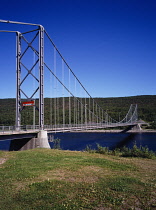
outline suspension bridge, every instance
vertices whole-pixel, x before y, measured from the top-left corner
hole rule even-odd
[[[93,129],[130,126],[133,127],[133,126],[144,124],[138,121],[137,106],[136,104],[131,104],[127,113],[122,120],[118,121],[109,116],[106,110],[103,109],[89,93],[68,64],[56,46],[48,33],[42,25],[36,24],[4,20],[0,20],[0,23],[12,25],[23,25],[23,29],[27,31],[11,30],[0,30],[1,33],[12,33],[16,35],[16,114],[15,125],[9,126],[0,126],[0,134],[10,134],[33,133],[39,132],[40,138],[45,140],[45,132],[66,132]],[[30,114],[30,118],[32,118],[32,124],[23,126],[25,118],[25,113],[29,108]],[[29,26],[31,28],[26,30]]]

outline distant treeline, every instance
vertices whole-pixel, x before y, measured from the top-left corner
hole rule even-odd
[[[145,95],[141,96],[122,97],[106,98],[94,98],[94,99],[100,106],[102,108],[114,119],[118,121],[122,119],[126,114],[131,104],[137,104],[138,106],[138,118],[150,123],[151,127],[152,128],[156,129],[156,95]],[[0,126],[5,125],[15,125],[15,120],[16,110],[15,112],[16,105],[16,101],[13,97],[13,99],[8,98],[10,99],[0,99]],[[58,107],[58,111],[56,111],[62,113],[61,108],[61,104],[63,103],[63,99],[62,98],[56,99],[45,98],[44,102],[45,104],[45,124],[55,123],[54,122],[50,122],[49,117],[53,112],[53,115],[55,111],[53,108],[54,104]],[[24,125],[33,124],[33,108],[31,107],[27,107],[22,111],[22,115],[21,122]],[[68,108],[69,98],[64,98],[65,108],[65,112],[67,113],[68,112]],[[35,116],[36,120],[36,124],[38,124],[38,112],[36,109]],[[71,98],[71,109],[74,105],[74,99]],[[36,100],[36,106],[38,106],[38,100]],[[69,122],[68,119],[64,122],[67,123]],[[68,117],[68,114],[66,114],[66,118]],[[86,99],[82,99],[80,100],[84,100]]]

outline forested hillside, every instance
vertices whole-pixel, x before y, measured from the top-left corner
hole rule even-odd
[[[153,128],[156,128],[156,95],[147,95],[143,96],[122,97],[110,98],[95,98],[95,101],[105,110],[107,110],[107,113],[113,118],[117,120],[121,119],[124,117],[128,110],[131,104],[137,104],[138,106],[138,115],[139,119],[145,120],[146,122],[150,122]],[[15,114],[16,100],[14,99],[0,99],[0,125],[14,125],[15,123]],[[31,107],[26,107],[22,112],[22,124],[33,124],[33,108]],[[49,124],[50,123],[49,118],[49,116],[52,110],[52,108],[50,108],[51,103],[51,99],[47,98],[45,98],[45,124]],[[62,99],[60,98],[57,105],[61,104],[62,103]],[[36,123],[37,125],[38,114],[36,110]],[[66,113],[67,112],[68,106],[66,106],[65,109]],[[36,106],[38,106],[38,100],[36,100]],[[68,102],[68,98],[65,98],[65,101]],[[71,102],[71,106],[73,106],[72,100]],[[68,119],[67,122],[65,123],[68,123]]]

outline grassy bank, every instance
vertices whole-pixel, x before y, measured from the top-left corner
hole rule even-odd
[[[7,210],[31,210],[40,209],[44,210],[53,209],[94,209],[98,210],[107,209],[156,209],[156,160],[136,158],[127,158],[100,154],[84,152],[78,152],[57,150],[39,149],[18,152],[0,152],[0,209]]]

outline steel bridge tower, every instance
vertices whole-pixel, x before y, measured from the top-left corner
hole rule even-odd
[[[33,30],[22,33],[18,31],[0,31],[1,32],[11,32],[16,33],[16,130],[19,130],[21,125],[21,112],[22,108],[21,95],[22,94],[25,96],[27,101],[32,101],[34,96],[38,91],[39,93],[39,126],[40,130],[44,130],[44,28],[42,25],[29,23],[19,22],[14,21],[0,20],[1,23],[17,24],[24,25],[34,26],[38,27]],[[31,92],[33,93],[29,96],[25,93],[21,86],[25,82],[29,75],[30,75],[38,82],[38,86],[36,90]],[[35,54],[38,58],[33,66],[29,69],[25,66],[22,60],[29,48],[30,49],[35,53]],[[25,37],[25,34],[31,33],[35,31],[35,35],[30,43],[29,43]],[[39,74],[38,79],[32,72],[32,71],[36,65],[37,66],[38,64],[39,70]],[[21,70],[23,66],[27,71],[27,72],[26,76],[22,79],[21,78]],[[37,49],[33,47],[33,43],[35,39],[37,39],[38,37],[38,45]],[[24,41],[27,46],[24,52],[23,53],[21,49],[22,47],[22,41]]]

